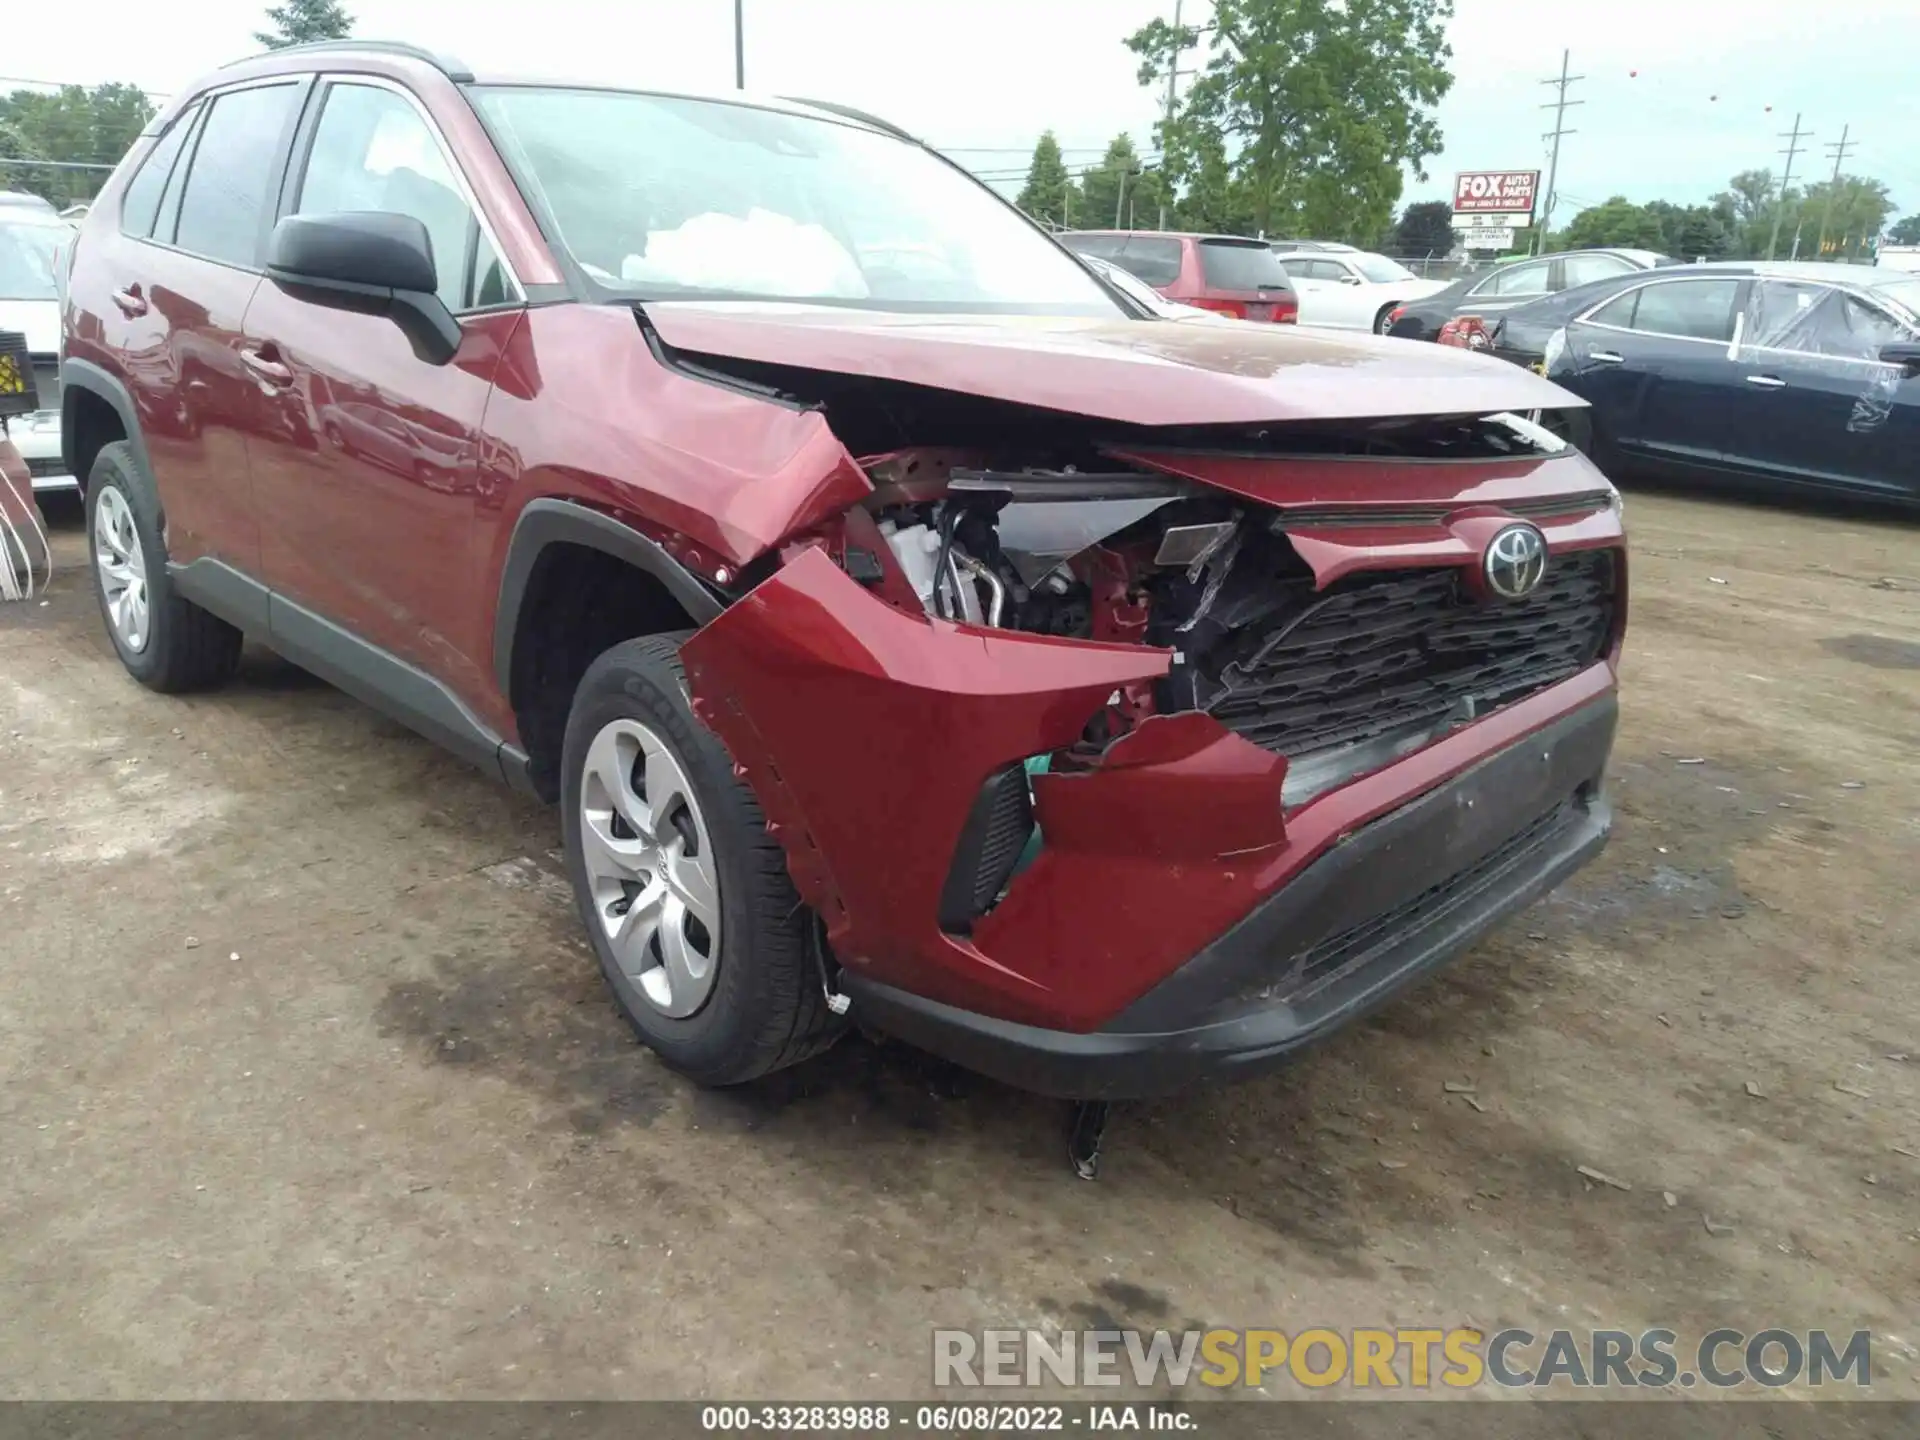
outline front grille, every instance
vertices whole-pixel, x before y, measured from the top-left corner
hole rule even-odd
[[[1460,569],[1380,572],[1349,578],[1285,621],[1221,675],[1225,687],[1206,707],[1223,725],[1266,749],[1295,757],[1476,717],[1566,679],[1601,658],[1614,627],[1617,590],[1613,551],[1591,550],[1555,556],[1541,585],[1521,602],[1481,602],[1468,592]]]
[[[1294,959],[1288,980],[1275,995],[1291,1002],[1355,969],[1379,948],[1468,901],[1494,883],[1573,818],[1577,804],[1571,797],[1509,838],[1487,855],[1398,905],[1317,943]]]

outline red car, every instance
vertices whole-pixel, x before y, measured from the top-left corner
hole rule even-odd
[[[1057,237],[1071,250],[1116,264],[1172,300],[1239,319],[1279,323],[1298,323],[1298,296],[1283,266],[1267,242],[1234,236],[1127,231],[1070,231]]]
[[[412,48],[347,42],[294,48],[226,68],[180,93],[117,170],[83,225],[68,275],[62,402],[64,455],[85,482],[95,580],[111,643],[138,681],[174,693],[228,678],[245,631],[513,784],[558,804],[580,914],[616,998],[645,1043],[700,1083],[737,1083],[815,1052],[856,1022],[1029,1087],[1082,1098],[1150,1094],[1268,1064],[1380,1002],[1573,871],[1602,845],[1626,571],[1616,492],[1586,459],[1519,415],[1578,403],[1533,373],[1460,351],[1270,328],[1175,324],[1133,312],[1045,233],[959,170],[884,123],[833,107],[490,79]]]

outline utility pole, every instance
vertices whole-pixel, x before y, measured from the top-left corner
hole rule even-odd
[[[1827,144],[1826,148],[1834,152],[1834,168],[1824,206],[1816,258],[1824,258],[1828,230],[1846,153],[1850,148],[1850,124],[1843,127],[1843,133],[1840,142]]]
[[[1783,223],[1786,198],[1791,179],[1794,160],[1801,151],[1803,141],[1811,139],[1811,132],[1803,132],[1801,126],[1802,114],[1797,112],[1792,132],[1782,132],[1780,138],[1789,138],[1789,147],[1782,153],[1786,158],[1780,193],[1776,203],[1775,215],[1765,258],[1770,261],[1775,258],[1779,236]]]
[[[1161,138],[1164,170],[1164,152],[1169,140],[1176,102],[1176,86],[1181,52],[1181,23],[1182,7],[1181,0],[1175,0],[1169,69],[1165,102],[1163,134]],[[1159,211],[1158,228],[1163,232],[1167,227],[1166,184],[1163,172],[1161,205]]]
[[[1127,181],[1131,172],[1129,168],[1123,165],[1118,174],[1118,187],[1114,220],[1114,227],[1117,231],[1121,226]]]
[[[1585,79],[1585,75],[1569,75],[1570,49],[1563,51],[1562,68],[1559,77],[1546,79],[1542,84],[1557,87],[1557,99],[1539,108],[1555,110],[1555,128],[1546,138],[1551,141],[1548,178],[1544,209],[1540,223],[1537,244],[1544,251],[1556,202],[1557,173],[1562,136],[1579,133],[1568,129],[1563,125],[1567,108],[1586,103],[1582,100],[1568,101],[1567,94],[1570,85]]]
[[[743,0],[734,0],[735,40],[736,88],[744,91],[744,53]]]

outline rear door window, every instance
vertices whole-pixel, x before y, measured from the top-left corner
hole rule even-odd
[[[258,264],[265,220],[272,211],[282,144],[301,86],[291,82],[233,91],[216,97],[196,145],[181,198],[175,241],[180,248],[220,261],[252,268]]]
[[[1286,270],[1278,258],[1264,242],[1242,242],[1209,239],[1198,242],[1204,281],[1209,289],[1233,290],[1283,289],[1289,286]]]
[[[1112,249],[1105,252],[1105,257],[1150,285],[1158,287],[1171,284],[1177,280],[1181,271],[1182,249],[1179,239],[1159,237],[1128,237],[1115,237]]]
[[[1732,341],[1735,307],[1740,285],[1739,279],[1725,278],[1667,282],[1648,285],[1639,290],[1631,328],[1641,333],[1720,342]]]
[[[1473,290],[1472,294],[1479,296],[1495,295],[1504,297],[1537,296],[1549,293],[1550,260],[1512,266],[1498,272]]]
[[[123,233],[142,238],[151,236],[163,191],[200,108],[197,102],[180,114],[154,144],[126,188],[121,204],[121,226]]]
[[[1566,288],[1573,288],[1584,284],[1625,274],[1636,268],[1623,257],[1599,254],[1577,254],[1564,257],[1563,268]]]

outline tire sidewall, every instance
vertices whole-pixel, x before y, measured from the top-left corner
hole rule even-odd
[[[625,644],[598,659],[583,678],[570,713],[563,749],[561,802],[567,868],[588,942],[631,1025],[669,1064],[697,1075],[726,1070],[733,1058],[754,1045],[764,1019],[753,963],[756,947],[774,937],[758,934],[755,886],[761,879],[746,862],[742,843],[750,821],[737,802],[731,759],[718,741],[693,716],[678,667],[635,658]],[[722,920],[715,982],[704,1004],[693,1015],[676,1019],[660,1013],[621,969],[594,908],[582,853],[580,806],[585,756],[599,730],[619,718],[639,721],[665,742],[693,787],[713,851]]]
[[[139,473],[129,448],[116,442],[101,449],[88,478],[84,510],[92,588],[107,636],[125,669],[138,680],[149,681],[159,674],[169,637],[168,633],[170,585],[166,570],[166,556],[152,491]],[[148,606],[147,644],[137,652],[126,647],[111,619],[102,587],[98,551],[98,509],[107,489],[116,490],[128,505],[140,543],[146,574]]]

